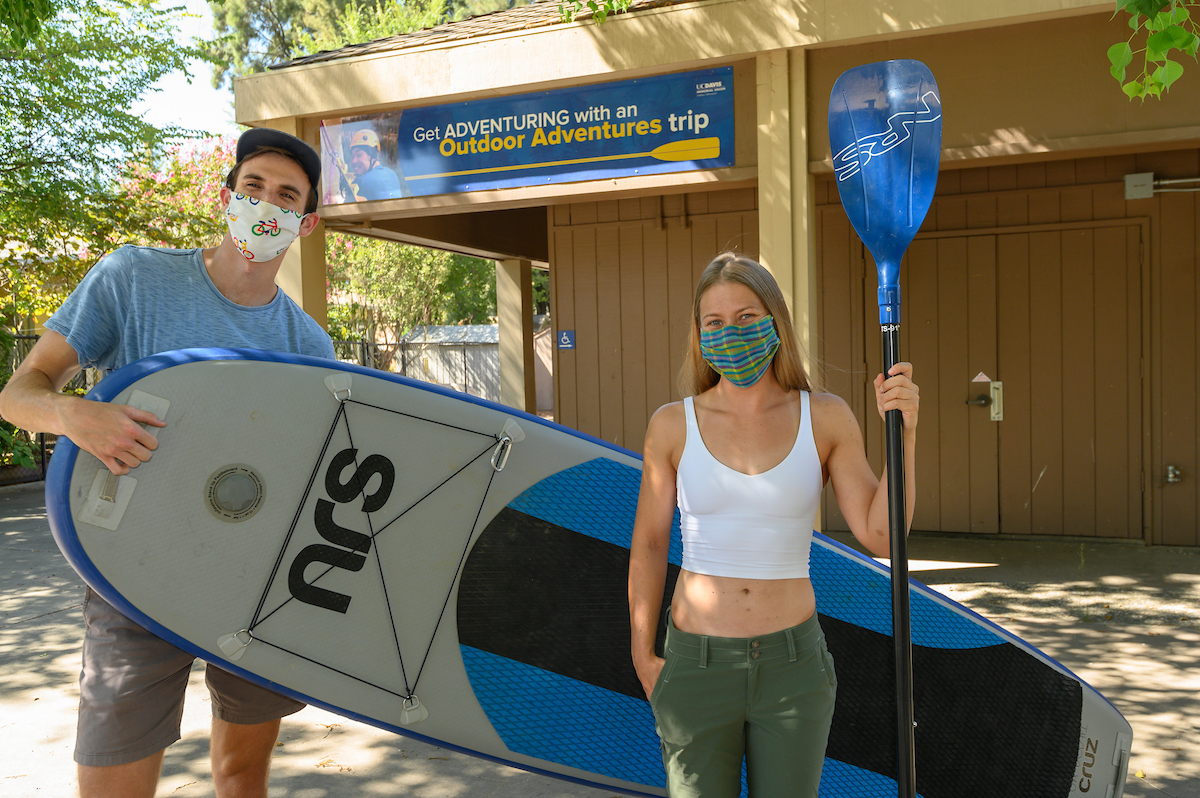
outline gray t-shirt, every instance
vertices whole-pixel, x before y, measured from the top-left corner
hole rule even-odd
[[[124,246],[99,261],[56,313],[46,323],[46,327],[64,335],[77,354],[81,366],[110,371],[156,353],[190,347],[252,348],[335,359],[329,334],[280,289],[269,305],[244,307],[227,299],[214,285],[205,268],[201,249],[185,250]]]

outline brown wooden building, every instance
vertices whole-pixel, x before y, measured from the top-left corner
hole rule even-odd
[[[238,121],[290,130],[318,145],[321,121],[729,66],[733,74],[736,150],[732,164],[714,169],[498,188],[325,206],[327,228],[451,249],[498,260],[505,402],[534,407],[528,277],[531,267],[550,269],[554,329],[573,331],[575,348],[555,350],[555,408],[559,422],[637,451],[652,411],[679,396],[674,381],[685,347],[692,289],[700,269],[721,249],[738,249],[761,259],[779,279],[826,388],[846,397],[864,423],[870,458],[882,461],[881,423],[868,399],[880,359],[873,263],[845,219],[834,187],[826,124],[829,90],[842,70],[890,58],[920,58],[938,78],[944,110],[942,171],[933,207],[902,268],[904,357],[914,361],[923,399],[918,451],[917,529],[992,534],[1103,537],[1200,546],[1199,282],[1200,208],[1189,190],[1126,200],[1125,175],[1152,172],[1155,180],[1200,179],[1200,72],[1190,66],[1165,100],[1129,103],[1108,73],[1105,49],[1129,34],[1108,3],[1020,0],[984,4],[947,0],[902,0],[864,5],[740,0],[648,1],[603,25],[557,22],[557,3],[547,2],[307,58],[236,83]],[[323,239],[317,234],[296,248],[280,281],[318,319],[325,317]],[[1003,384],[1003,421],[969,401],[990,388],[980,377]],[[823,510],[826,528],[844,528],[831,499]]]

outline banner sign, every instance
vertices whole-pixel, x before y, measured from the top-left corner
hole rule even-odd
[[[734,108],[732,67],[713,69],[357,117],[322,121],[323,204],[333,204],[387,198],[430,195],[727,167],[734,164]]]

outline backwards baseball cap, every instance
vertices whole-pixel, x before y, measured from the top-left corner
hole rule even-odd
[[[301,165],[310,181],[311,189],[316,190],[320,178],[321,166],[320,156],[310,145],[298,138],[280,131],[267,128],[252,128],[241,135],[238,140],[236,150],[236,163],[239,164],[265,147],[275,147],[291,154]]]

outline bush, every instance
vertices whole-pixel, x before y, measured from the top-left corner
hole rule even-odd
[[[30,469],[37,468],[32,443],[26,433],[6,421],[0,420],[0,464],[14,465]],[[12,333],[0,326],[0,388],[7,384],[12,372],[12,364],[15,339]]]

